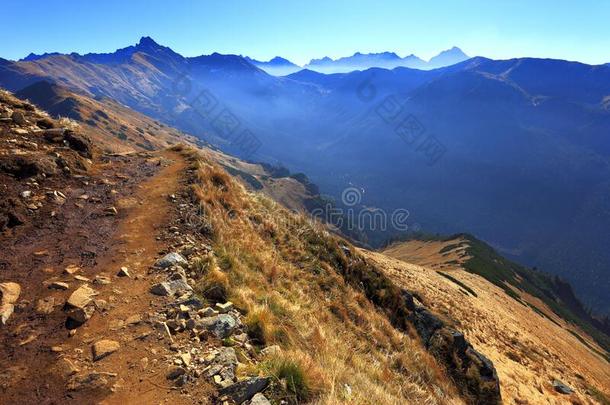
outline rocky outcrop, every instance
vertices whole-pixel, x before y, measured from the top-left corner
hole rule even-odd
[[[363,290],[368,299],[385,311],[392,324],[399,329],[408,330],[411,326],[416,330],[427,350],[444,366],[463,396],[469,403],[490,405],[501,403],[499,379],[492,362],[474,349],[461,332],[454,329],[439,317],[418,303],[419,301],[408,291],[399,289],[383,272],[355,253],[344,247],[338,247],[337,251],[341,248],[341,254],[335,252],[336,266],[348,283]]]
[[[225,388],[221,389],[219,393],[221,397],[226,396],[236,403],[240,404],[254,397],[258,393],[264,390],[269,385],[270,379],[266,377],[251,377],[233,384]]]

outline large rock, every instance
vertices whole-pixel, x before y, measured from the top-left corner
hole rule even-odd
[[[12,282],[6,282],[4,283],[0,283],[0,292],[1,296],[0,301],[0,322],[4,325],[8,321],[9,317],[13,314],[14,310],[14,304],[18,299],[21,292],[21,288],[19,284]]]
[[[51,176],[57,173],[57,165],[54,160],[47,156],[41,155],[4,155],[0,157],[0,171],[11,174],[19,179],[23,179],[42,174],[47,176]]]
[[[252,377],[238,382],[220,390],[219,393],[222,396],[227,396],[236,403],[240,404],[254,397],[258,393],[264,390],[268,386],[270,379],[266,377]]]
[[[71,130],[66,130],[64,134],[64,140],[68,142],[69,146],[83,156],[88,158],[92,158],[92,144],[91,140],[82,134],[78,134]]]
[[[188,264],[187,260],[181,255],[175,252],[171,252],[156,262],[156,266],[162,268],[168,268],[172,266],[178,265],[185,266]]]
[[[67,384],[67,390],[72,391],[107,390],[110,390],[110,383],[108,379],[110,377],[114,378],[118,375],[114,373],[104,372],[91,372],[86,374],[78,374],[73,376]]]
[[[226,314],[222,314],[217,316],[205,318],[201,321],[201,325],[206,329],[212,332],[218,339],[223,339],[231,335],[237,325],[237,321],[230,315]]]
[[[22,126],[27,124],[27,122],[25,118],[23,113],[19,111],[14,111],[11,118],[15,124]]]
[[[154,285],[149,289],[152,294],[163,296],[171,296],[178,293],[182,293],[188,291],[192,291],[192,287],[185,281],[181,279],[173,280],[160,283]]]
[[[494,405],[501,403],[499,379],[493,363],[482,354],[475,350],[465,338],[463,334],[446,326],[436,330],[429,340],[428,349],[432,355],[444,365],[452,378],[465,396],[475,403]]]
[[[93,360],[96,361],[100,360],[108,356],[116,351],[120,348],[120,344],[118,342],[111,340],[101,340],[93,344],[92,349]]]
[[[428,347],[429,341],[433,334],[445,324],[429,311],[423,307],[416,307],[414,311],[409,316],[409,320],[414,326],[426,347]]]
[[[92,302],[97,293],[96,291],[87,285],[83,285],[80,287],[71,294],[67,301],[67,306],[75,308],[84,308]]]

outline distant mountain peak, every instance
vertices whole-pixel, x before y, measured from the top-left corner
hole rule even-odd
[[[145,36],[141,37],[137,45],[135,45],[141,47],[146,46],[159,46],[159,44],[150,37],[148,36]]]

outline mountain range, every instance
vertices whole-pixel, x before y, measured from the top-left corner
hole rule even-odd
[[[406,67],[426,70],[449,66],[461,62],[470,58],[461,49],[454,47],[444,51],[426,61],[412,54],[404,57],[399,56],[393,52],[371,53],[363,53],[357,52],[353,55],[348,57],[342,57],[334,60],[329,57],[325,57],[318,59],[313,59],[302,68],[286,59],[280,57],[276,57],[267,62],[263,62],[246,57],[249,62],[272,75],[279,76],[283,76],[297,72],[302,69],[310,70],[328,74],[337,73],[344,73],[359,70],[364,70],[375,67],[388,69],[392,69],[398,67]]]
[[[44,79],[91,98],[109,98],[198,137],[229,152],[255,160],[268,161],[308,175],[324,192],[339,201],[344,189],[355,186],[363,191],[361,205],[390,211],[401,208],[409,211],[409,225],[431,232],[450,233],[467,231],[492,244],[498,250],[523,264],[556,274],[570,281],[583,301],[601,313],[610,311],[608,270],[610,234],[610,138],[610,67],[557,60],[529,58],[494,60],[478,57],[440,68],[427,70],[398,67],[391,69],[379,67],[345,73],[326,74],[307,69],[282,77],[271,76],[243,56],[216,54],[187,58],[145,37],[138,44],[108,54],[66,55],[55,54],[18,61],[0,60],[0,84],[15,92]],[[363,229],[368,238],[362,242],[378,247],[399,232],[391,229]],[[444,64],[451,60],[451,52],[433,63]],[[394,58],[390,53],[375,58]]]

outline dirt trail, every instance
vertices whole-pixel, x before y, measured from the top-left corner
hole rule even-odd
[[[197,403],[191,399],[186,401],[179,392],[169,387],[165,377],[166,365],[163,360],[169,349],[146,320],[159,301],[147,291],[153,280],[146,273],[165,246],[157,237],[160,229],[168,225],[171,215],[168,196],[179,189],[180,174],[186,164],[179,154],[167,151],[145,156],[122,157],[96,166],[92,179],[83,190],[90,195],[115,195],[113,202],[120,213],[116,216],[97,215],[103,206],[97,205],[74,208],[70,200],[61,207],[58,220],[37,223],[6,239],[0,257],[2,280],[12,280],[21,284],[24,291],[18,309],[8,325],[0,330],[1,343],[0,354],[0,403],[32,403],[53,404],[66,403],[147,404],[168,401],[175,403]],[[95,303],[97,309],[90,320],[70,333],[65,324],[66,317],[61,305],[74,290],[85,283],[98,293]],[[120,342],[118,351],[99,361],[92,361],[91,345],[102,338]],[[102,377],[108,385],[90,381],[75,390],[67,390],[66,385],[77,376],[93,372],[110,372]],[[55,299],[55,305],[47,315],[36,311],[38,299]],[[47,286],[49,279],[68,282],[71,287],[66,291],[50,290]],[[74,279],[76,275],[93,281],[98,276],[107,276],[111,282],[105,285]],[[61,270],[70,264],[78,264],[82,269],[75,275],[64,274]],[[131,277],[118,277],[117,273],[122,266],[128,267]],[[131,325],[125,321],[134,316],[141,316],[142,322],[133,317]],[[115,184],[108,179],[120,179]]]

